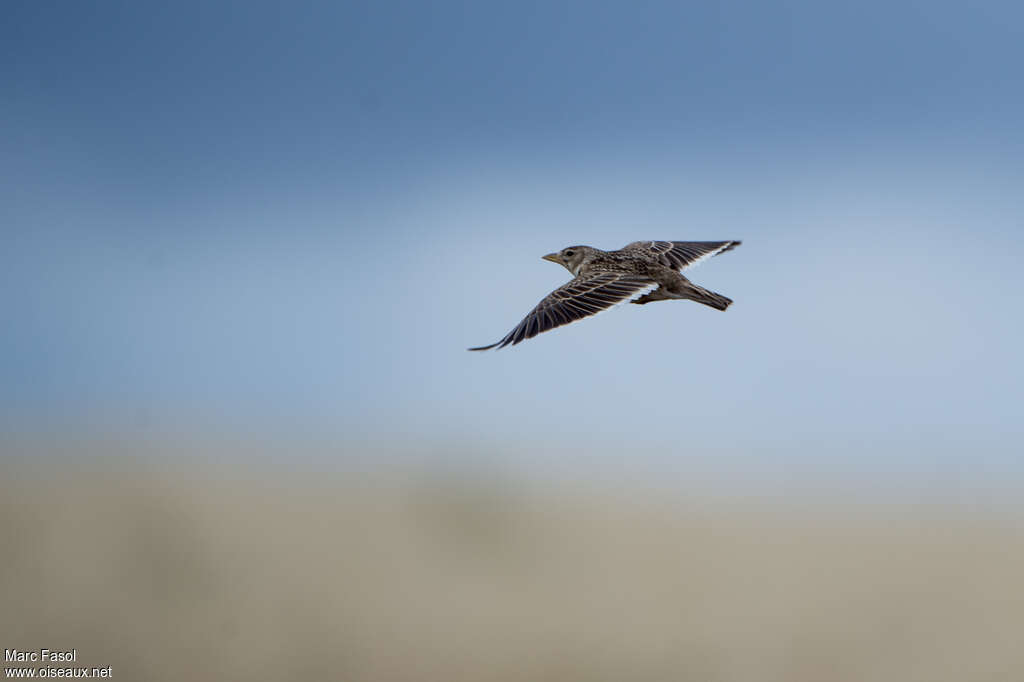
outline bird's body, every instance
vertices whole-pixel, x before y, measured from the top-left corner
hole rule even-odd
[[[693,242],[645,241],[632,243],[616,251],[605,251],[587,246],[572,246],[542,258],[565,266],[575,278],[545,297],[524,320],[498,343],[469,350],[482,350],[516,344],[537,334],[597,313],[627,300],[639,304],[675,299],[693,300],[723,311],[732,303],[730,299],[693,284],[679,272],[707,258],[737,247],[740,241]]]

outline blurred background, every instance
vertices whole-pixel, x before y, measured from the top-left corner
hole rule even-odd
[[[0,535],[0,640],[6,648],[78,647],[80,665],[111,666],[119,679],[335,677],[341,679],[1003,680],[1024,678],[1022,451],[1024,179],[1024,11],[1014,2],[763,2],[6,3],[0,14]],[[693,269],[691,279],[736,301],[725,314],[691,303],[627,306],[496,353],[465,352],[500,338],[568,274],[539,256],[579,242],[610,250],[639,239],[744,241],[742,247]]]

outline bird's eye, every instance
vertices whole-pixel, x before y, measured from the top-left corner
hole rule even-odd
[[[568,250],[564,252],[564,255],[567,257],[571,257],[575,254],[574,253],[572,250]]]

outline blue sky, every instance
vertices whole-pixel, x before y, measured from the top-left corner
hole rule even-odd
[[[0,304],[0,422],[13,431],[166,430],[315,433],[363,447],[480,449],[548,460],[638,454],[657,471],[682,470],[704,457],[764,472],[802,467],[943,479],[1021,480],[1021,332],[1024,116],[1024,12],[1014,3],[260,3],[63,3],[7,2],[0,25]],[[464,348],[497,340],[568,274],[539,256],[577,242],[612,248],[644,239],[743,239],[743,246],[694,270],[692,279],[737,301],[725,314],[682,302],[619,309],[496,354],[469,354]]]

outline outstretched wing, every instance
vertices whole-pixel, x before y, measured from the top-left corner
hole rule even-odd
[[[732,249],[742,243],[736,240],[712,242],[691,242],[649,241],[633,242],[624,247],[621,251],[642,254],[648,257],[655,258],[664,265],[679,270],[684,270],[697,264],[711,257]]]
[[[545,297],[520,323],[501,340],[491,345],[468,349],[476,351],[517,344],[538,334],[595,314],[649,292],[658,286],[656,282],[639,276],[625,273],[600,272],[577,277]]]

